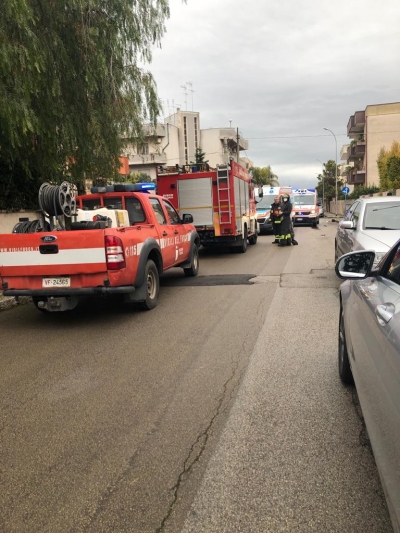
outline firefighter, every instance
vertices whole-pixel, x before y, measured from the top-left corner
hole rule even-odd
[[[290,229],[291,237],[291,241],[293,245],[298,245],[297,239],[296,241],[295,238],[293,223],[292,218],[291,220],[291,225]]]
[[[278,245],[281,246],[289,246],[292,244],[291,227],[292,224],[291,219],[292,204],[291,204],[289,195],[285,193],[282,196],[282,220],[280,230],[281,230],[280,237]]]
[[[275,196],[273,204],[272,202],[271,207],[270,215],[272,223],[275,238],[276,239],[272,242],[278,244],[280,241],[281,230],[282,214],[282,207],[279,196]]]

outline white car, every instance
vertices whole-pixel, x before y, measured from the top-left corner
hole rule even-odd
[[[335,242],[335,260],[345,254],[353,251],[368,250],[373,250],[375,254],[374,266],[376,266],[385,255],[391,247],[400,237],[400,197],[370,197],[366,198],[359,198],[351,205],[344,218],[339,222]]]
[[[317,205],[319,209],[319,218],[321,218],[325,217],[325,215],[324,208],[322,204],[318,203]]]

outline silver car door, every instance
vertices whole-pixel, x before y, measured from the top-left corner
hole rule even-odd
[[[340,254],[338,255],[342,255],[351,251],[352,251],[352,245],[351,234],[354,230],[345,229],[340,227],[339,224],[337,234],[337,243]],[[360,203],[358,200],[351,205],[349,209],[346,213],[343,219],[345,221],[353,221],[353,214],[355,210]]]
[[[351,317],[348,321],[349,325],[349,335],[353,352],[352,363],[353,373],[361,406],[377,464],[391,508],[400,520],[400,350],[400,273],[395,277],[394,269],[389,269],[386,275],[351,283],[353,287]],[[400,252],[398,262],[400,266]]]

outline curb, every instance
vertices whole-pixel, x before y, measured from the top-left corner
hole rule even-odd
[[[29,303],[32,299],[29,297],[19,297],[17,301],[14,297],[9,297],[3,296],[1,292],[0,293],[0,312],[8,309]]]

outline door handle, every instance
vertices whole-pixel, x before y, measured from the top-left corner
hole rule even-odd
[[[178,234],[179,233],[177,229],[176,231],[175,229],[174,234]]]
[[[164,231],[162,234],[163,236],[167,236],[167,232]]]
[[[393,316],[395,312],[395,307],[392,303],[389,303],[385,304],[377,305],[376,310],[376,314],[378,321],[382,326],[386,324],[390,321]]]

